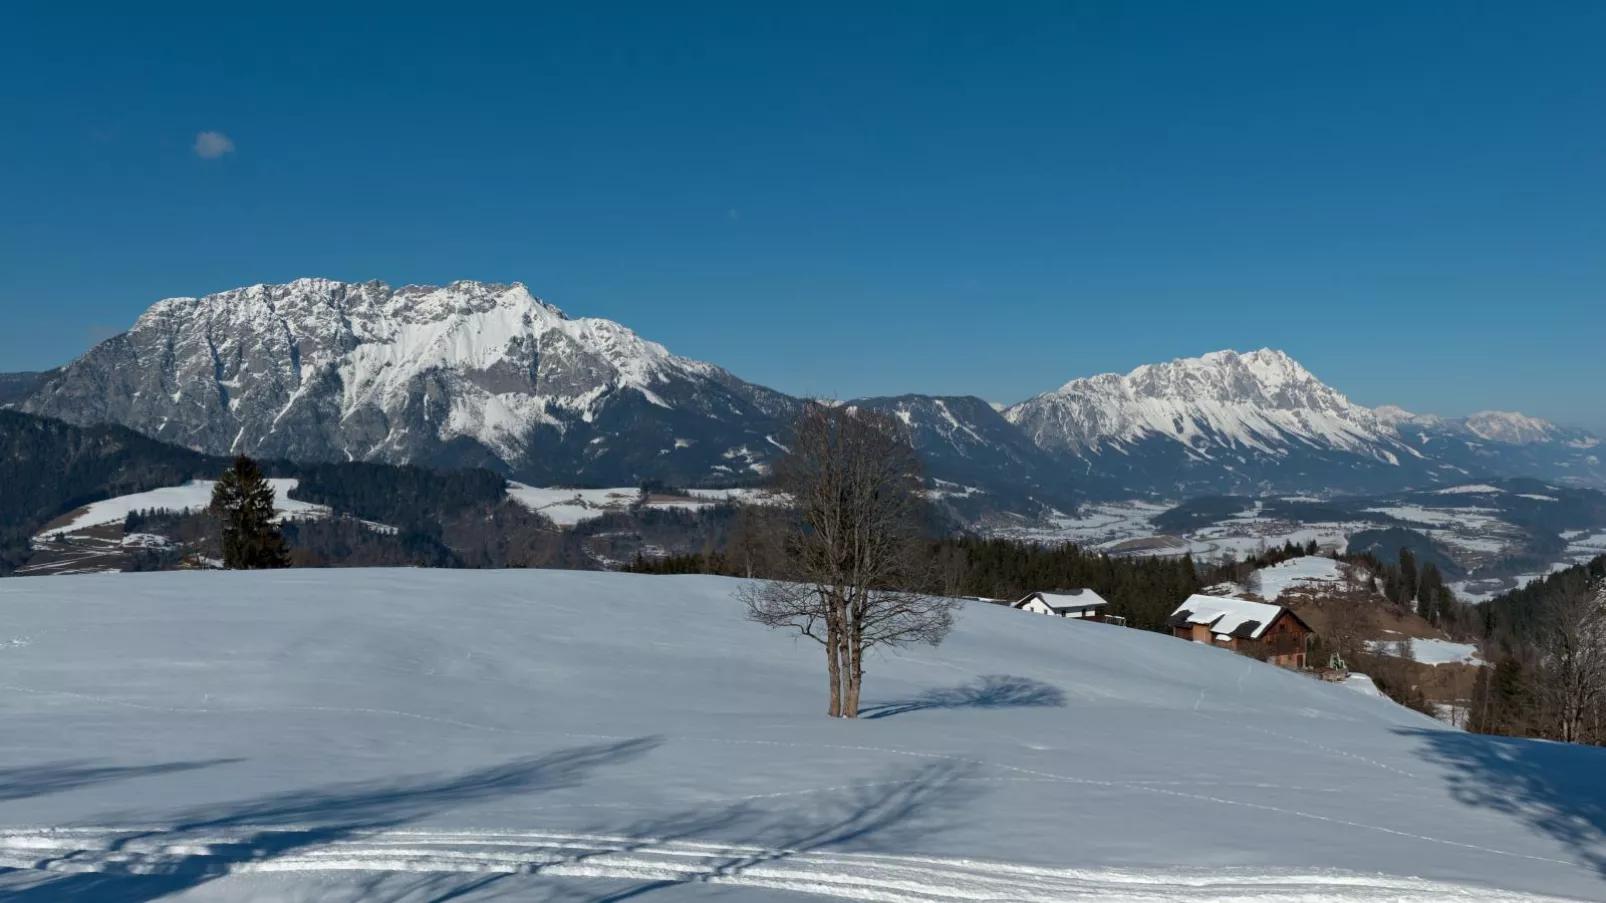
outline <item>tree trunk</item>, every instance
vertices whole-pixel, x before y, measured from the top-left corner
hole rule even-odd
[[[846,695],[843,713],[844,717],[856,719],[858,715],[862,682],[862,658],[863,646],[861,630],[854,624],[845,631],[847,673],[846,678]]]
[[[842,603],[840,603],[840,592],[824,599],[825,615],[825,667],[830,674],[830,708],[825,713],[833,718],[842,718],[843,642],[842,617]]]
[[[830,697],[828,711],[828,717],[842,717],[842,672],[839,655],[840,638],[834,621],[828,623],[827,641],[824,645],[828,661],[829,687]]]

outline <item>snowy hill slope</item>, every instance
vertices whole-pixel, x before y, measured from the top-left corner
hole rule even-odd
[[[869,663],[866,720],[827,721],[818,649],[742,621],[730,579],[527,571],[469,572],[372,570],[128,575],[0,582],[0,715],[8,729],[0,763],[0,896],[14,900],[353,900],[804,899],[800,894],[909,903],[967,900],[1392,901],[1598,899],[1602,891],[1605,751],[1468,736],[1383,701],[1169,637],[972,605],[945,646]]]
[[[206,510],[210,504],[216,481],[208,480],[192,480],[181,485],[121,496],[94,502],[50,525],[43,533],[74,533],[91,527],[121,523],[132,512],[155,510],[185,512]],[[313,516],[326,516],[330,513],[326,507],[290,498],[288,494],[296,488],[299,480],[277,478],[267,480],[275,494],[274,507],[280,519]]]

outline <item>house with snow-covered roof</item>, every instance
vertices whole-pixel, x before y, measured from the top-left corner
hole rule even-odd
[[[1014,603],[1012,607],[1026,611],[1068,618],[1101,621],[1105,621],[1108,602],[1090,589],[1073,589],[1052,593],[1040,591],[1031,593]]]
[[[1189,596],[1167,621],[1175,636],[1265,658],[1272,663],[1286,667],[1305,668],[1308,645],[1314,634],[1311,628],[1290,609],[1283,606],[1230,597],[1196,595]]]

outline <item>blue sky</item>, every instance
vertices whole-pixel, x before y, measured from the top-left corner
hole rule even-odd
[[[613,317],[675,350],[786,391],[844,396],[920,391],[1014,401],[1080,376],[1224,348],[1281,347],[1358,401],[1450,414],[1500,407],[1606,429],[1606,65],[1606,3],[932,3],[576,4],[523,18],[209,18],[185,15],[62,19],[12,12],[0,46],[0,371],[55,366],[130,324],[154,299],[311,275],[402,284],[472,279],[522,282],[572,314]]]

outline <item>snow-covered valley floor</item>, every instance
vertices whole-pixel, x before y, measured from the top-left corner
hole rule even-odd
[[[973,604],[945,645],[870,662],[863,721],[826,720],[819,648],[744,622],[731,579],[539,571],[308,570],[259,573],[167,573],[0,580],[0,901],[805,899],[800,894],[867,900],[1368,901],[1599,899],[1606,894],[1606,751],[1466,735],[1379,699],[1169,637]]]

